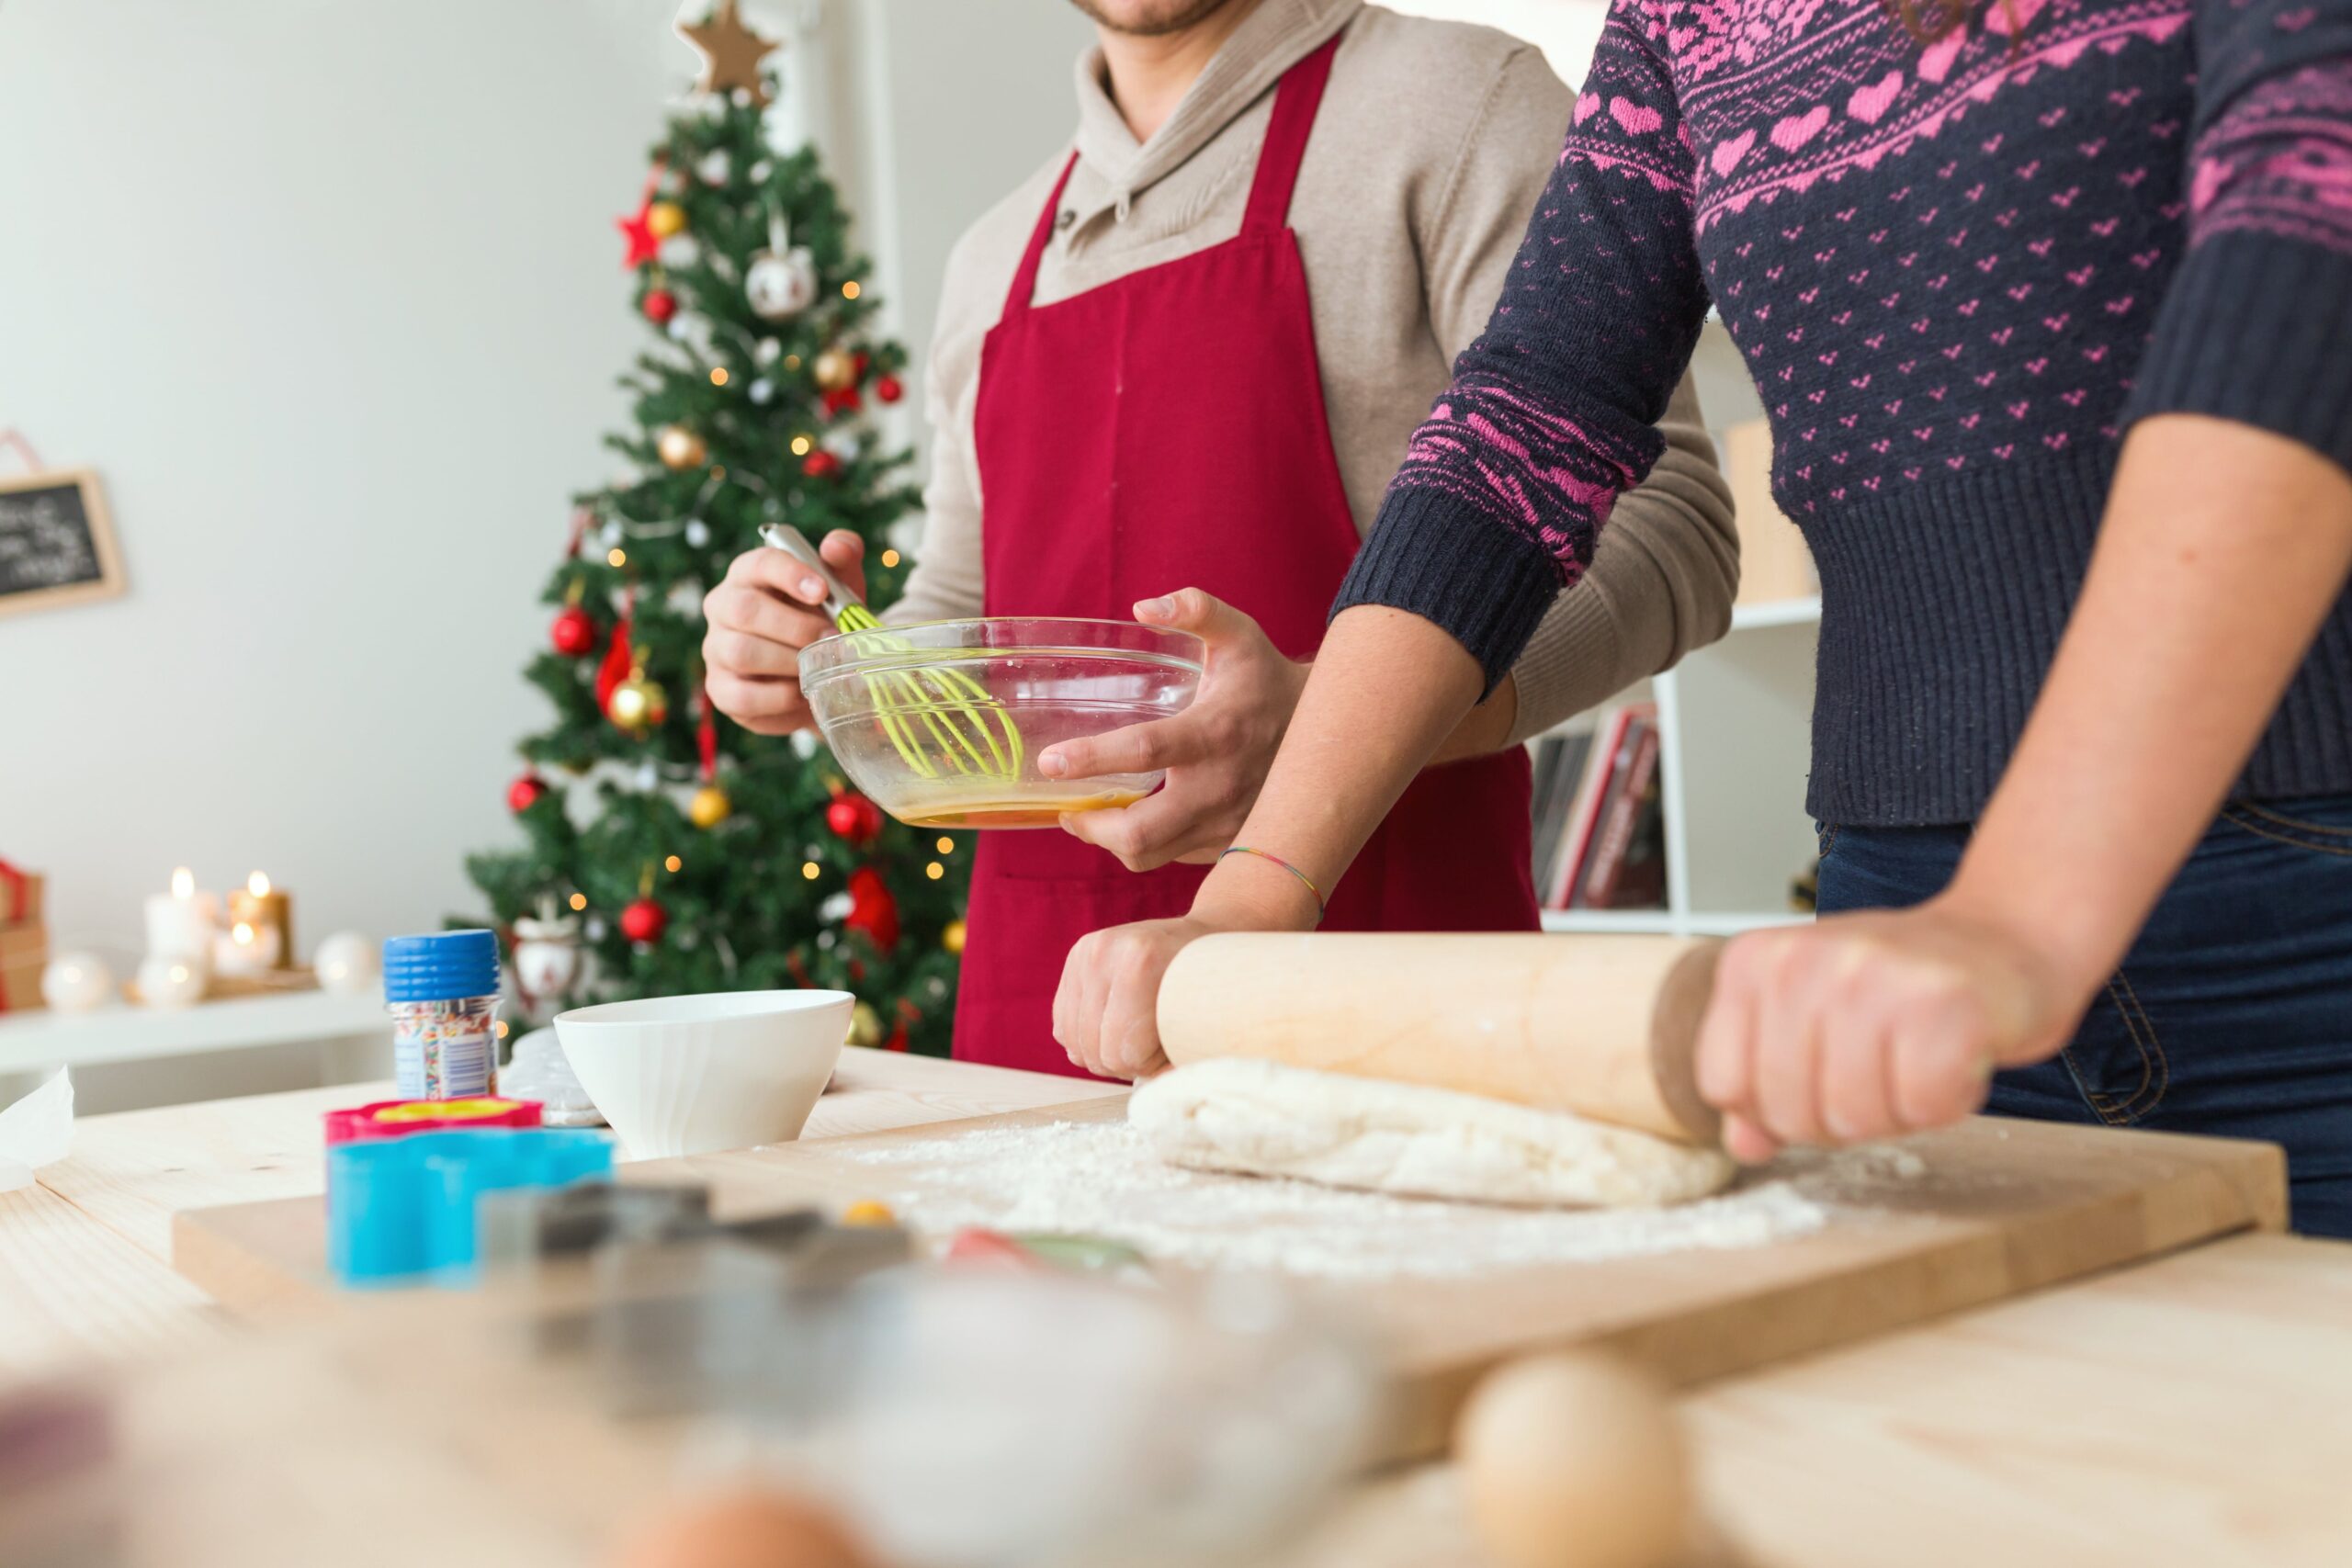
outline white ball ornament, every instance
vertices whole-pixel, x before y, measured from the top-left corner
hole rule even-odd
[[[775,391],[774,383],[763,378],[753,380],[747,389],[748,396],[754,404],[764,405],[772,400]]]
[[[701,249],[699,243],[690,234],[674,234],[662,243],[657,253],[659,261],[663,266],[674,269],[684,269],[691,266],[700,260]]]
[[[1507,1568],[1671,1568],[1692,1539],[1690,1476],[1683,1439],[1664,1392],[1652,1380],[1617,1360],[1593,1354],[1555,1354],[1527,1358],[1493,1372],[1476,1388],[1455,1426],[1454,1452],[1470,1521],[1494,1561]]]
[[[849,430],[836,430],[824,434],[820,443],[822,448],[846,464],[858,456],[861,444],[858,434]]]
[[[84,1013],[104,1005],[113,997],[114,978],[106,964],[94,953],[76,951],[58,954],[51,959],[43,970],[40,989],[47,1007],[61,1013]]]
[[[313,957],[313,967],[322,988],[338,995],[361,995],[374,990],[380,976],[380,949],[373,940],[356,931],[341,931],[320,942]]]
[[[755,365],[763,368],[774,364],[782,355],[781,341],[774,337],[766,337],[759,340],[754,346],[752,356]]]
[[[755,255],[745,269],[744,287],[747,302],[755,314],[767,321],[781,321],[796,315],[815,301],[820,287],[812,254],[804,246],[793,246],[781,214],[771,217],[768,248]]]
[[[709,544],[711,536],[708,525],[700,518],[687,520],[683,529],[683,538],[690,547],[702,548]]]
[[[158,953],[144,960],[137,970],[136,982],[141,1005],[157,1010],[173,1010],[190,1006],[203,998],[207,984],[207,975],[201,964],[183,956]]]
[[[750,176],[753,181],[763,183],[769,179],[773,172],[773,164],[768,161],[763,159],[753,164],[749,170]]]
[[[820,746],[819,737],[811,730],[803,729],[793,732],[789,738],[789,745],[798,758],[806,760],[814,756]]]
[[[728,150],[721,148],[713,150],[698,161],[695,166],[695,175],[704,184],[717,186],[725,184],[729,177],[730,159]]]
[[[853,897],[847,892],[837,892],[820,902],[818,911],[821,919],[831,921],[838,921],[846,918],[852,911],[854,906]]]

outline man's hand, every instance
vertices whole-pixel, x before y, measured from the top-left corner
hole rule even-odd
[[[1070,952],[1053,1008],[1054,1032],[1073,1064],[1099,1076],[1132,1079],[1151,1076],[1168,1066],[1157,1030],[1156,1003],[1161,979],[1182,948],[1218,928],[1188,918],[1148,921],[1095,931],[1082,938]]]
[[[1116,855],[1131,871],[1147,871],[1174,861],[1212,862],[1230,844],[1256,800],[1295,710],[1308,671],[1281,656],[1252,618],[1196,588],[1136,604],[1136,616],[1147,624],[1199,634],[1207,645],[1204,675],[1193,704],[1176,716],[1053,746],[1039,756],[1039,771],[1051,779],[1168,770],[1163,788],[1125,809],[1066,815],[1064,829]]]
[[[782,549],[761,546],[740,556],[731,563],[727,577],[707,593],[703,605],[707,626],[703,651],[711,704],[746,728],[762,735],[785,735],[811,726],[814,720],[797,682],[798,650],[836,629],[820,609],[828,592],[820,580]],[[863,540],[846,530],[835,530],[820,546],[820,556],[848,588],[864,597]]]
[[[1735,1157],[1758,1163],[1787,1144],[1845,1145],[1944,1125],[1981,1108],[1993,1069],[2040,1061],[2061,1048],[2089,999],[2062,980],[2044,955],[2000,922],[1955,908],[1948,897],[1903,912],[1869,912],[1826,917],[1811,926],[1754,931],[1736,939],[1723,954],[1710,1009],[1702,1025],[1697,1063],[1700,1092],[1725,1114],[1724,1143]]]

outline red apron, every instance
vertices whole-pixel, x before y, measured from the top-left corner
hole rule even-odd
[[[984,343],[976,417],[987,614],[1131,618],[1135,602],[1193,585],[1250,614],[1285,656],[1306,659],[1319,646],[1330,604],[1360,546],[1329,437],[1303,265],[1285,212],[1339,37],[1291,67],[1280,84],[1240,231],[1233,240],[1044,307],[1032,306],[1035,281],[1075,154],[1040,215],[999,321]],[[1084,933],[1114,925],[1184,914],[1208,867],[1179,864],[1134,874],[1105,852],[1057,830],[979,833],[954,1043],[957,1058],[1035,1070],[1076,1073],[1051,1032],[1051,1005],[1069,951]],[[1540,922],[1531,878],[1530,767],[1523,750],[1424,771],[1332,893],[1323,930],[1534,930]]]

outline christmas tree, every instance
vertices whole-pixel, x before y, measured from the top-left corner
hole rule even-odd
[[[654,148],[637,211],[620,220],[634,307],[658,342],[625,377],[638,428],[606,440],[630,465],[627,478],[576,498],[569,545],[543,595],[559,613],[526,676],[554,705],[554,723],[519,747],[530,768],[509,787],[508,803],[528,842],[519,850],[470,856],[467,869],[506,931],[521,919],[542,953],[578,941],[590,962],[522,964],[525,1011],[535,1019],[584,999],[805,986],[851,990],[860,998],[853,1041],[944,1053],[948,1043],[969,848],[955,836],[907,829],[851,791],[813,734],[763,739],[715,716],[701,692],[702,595],[769,521],[789,522],[812,539],[846,528],[867,541],[868,583],[877,605],[895,594],[906,567],[886,533],[915,502],[905,450],[889,448],[868,421],[869,403],[898,400],[904,352],[870,332],[876,299],[860,286],[866,261],[851,250],[848,218],[810,149],[771,146],[766,44],[724,2],[707,22],[681,28],[706,59],[699,88]]]

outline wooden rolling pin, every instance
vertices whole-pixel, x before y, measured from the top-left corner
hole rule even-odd
[[[1234,1056],[1468,1092],[1545,1109],[1565,1110],[1696,1145],[1719,1141],[1719,1116],[1699,1098],[1692,1068],[1697,1032],[1711,990],[1721,942],[1666,937],[1522,934],[1223,933],[1187,945],[1164,976],[1156,1009],[1162,1046],[1172,1064]]]

